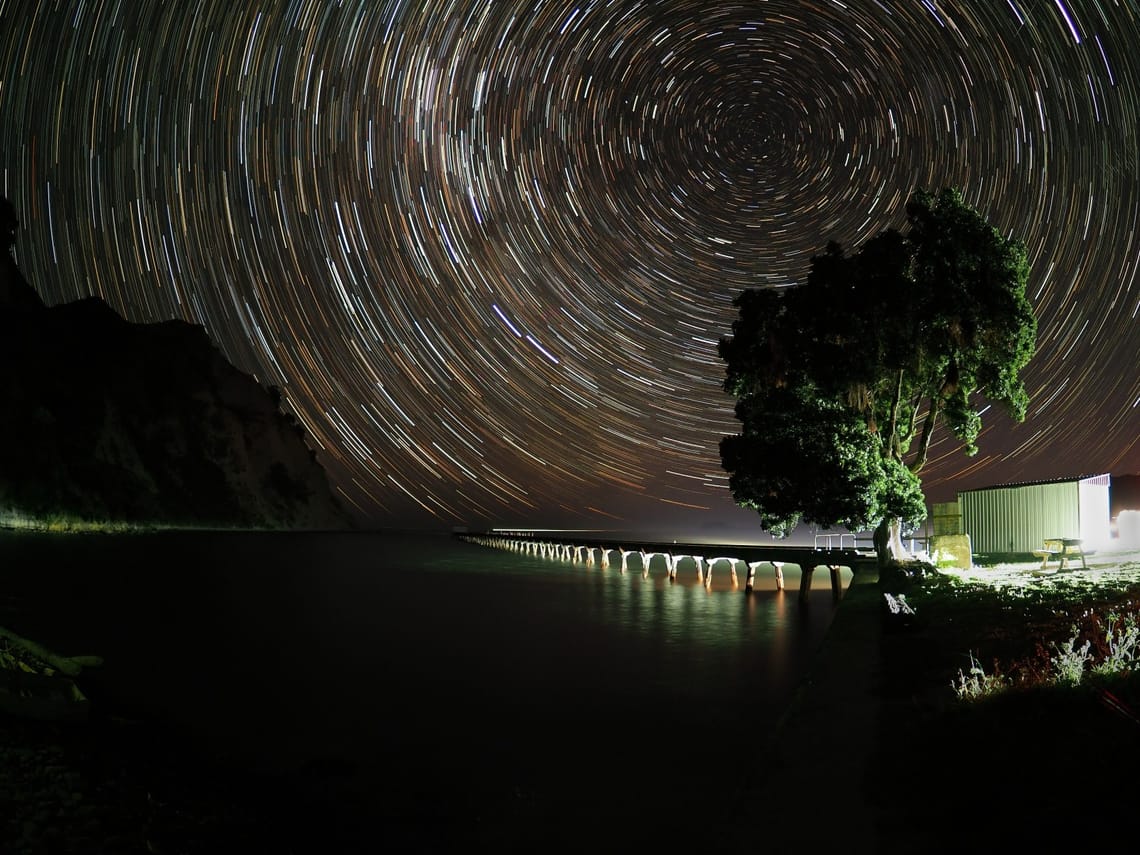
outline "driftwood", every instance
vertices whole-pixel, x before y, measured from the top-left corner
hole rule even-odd
[[[90,655],[70,656],[61,656],[49,650],[38,643],[25,638],[5,628],[0,625],[0,638],[6,639],[35,657],[63,674],[73,677],[81,673],[82,668],[103,665],[102,657]]]

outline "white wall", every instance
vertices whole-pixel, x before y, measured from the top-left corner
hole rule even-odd
[[[1140,510],[1122,510],[1118,515],[1117,521],[1118,537],[1115,547],[1122,550],[1140,549]]]
[[[1079,483],[1080,527],[1080,535],[1085,549],[1107,549],[1114,545],[1111,539],[1110,485],[1107,475],[1084,480]]]

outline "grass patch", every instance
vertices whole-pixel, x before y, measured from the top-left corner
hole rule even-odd
[[[995,848],[1056,848],[1055,823],[1078,798],[1099,821],[1081,823],[1082,848],[1115,850],[1135,839],[1131,826],[1112,818],[1132,815],[1135,799],[1135,768],[1140,759],[1140,677],[1135,665],[1140,619],[1140,556],[1100,554],[1086,569],[1042,572],[1039,561],[1000,562],[967,570],[947,570],[905,592],[917,618],[905,630],[883,634],[877,750],[867,781],[879,821],[879,852],[960,851],[977,846],[976,829],[953,818],[973,809],[1010,820],[986,840]]]
[[[978,667],[986,675],[999,675],[1012,687],[1025,687],[1051,682],[1063,672],[1070,677],[1092,670],[1107,672],[1129,670],[1140,652],[1140,557],[1133,553],[1103,554],[1086,569],[1041,570],[1039,562],[1004,562],[981,568],[943,570],[933,583],[919,586],[908,592],[910,604],[936,635],[947,675],[956,675],[960,669],[967,678]]]

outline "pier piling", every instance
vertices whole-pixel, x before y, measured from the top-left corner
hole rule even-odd
[[[461,539],[518,553],[608,569],[611,563],[611,551],[616,550],[621,557],[621,573],[626,573],[629,555],[636,554],[640,557],[643,578],[649,578],[652,558],[661,554],[670,582],[676,582],[680,562],[688,557],[694,561],[697,578],[707,590],[711,590],[713,567],[720,560],[728,560],[732,587],[738,588],[737,562],[743,563],[746,572],[745,593],[754,593],[757,568],[764,564],[772,564],[777,592],[785,590],[783,564],[788,563],[801,567],[800,598],[807,601],[811,590],[813,571],[820,567],[828,567],[833,597],[836,601],[842,597],[842,569],[846,567],[855,574],[860,566],[874,566],[874,555],[852,548],[844,549],[742,545],[730,546],[711,546],[716,552],[710,557],[702,548],[710,548],[708,544],[685,543],[629,542],[620,545],[614,541],[551,537],[545,533],[496,531],[482,534],[462,534]]]

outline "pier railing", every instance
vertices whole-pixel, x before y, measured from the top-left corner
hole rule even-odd
[[[857,549],[857,539],[854,533],[839,533],[817,534],[814,537],[814,545],[816,550],[827,550],[848,548],[853,550]]]
[[[842,533],[826,533],[814,535],[814,545],[816,550],[853,549],[859,552],[874,553],[873,535],[868,533],[856,533],[844,532]],[[929,538],[922,536],[913,536],[902,539],[903,544],[911,554],[922,554],[928,551]]]

